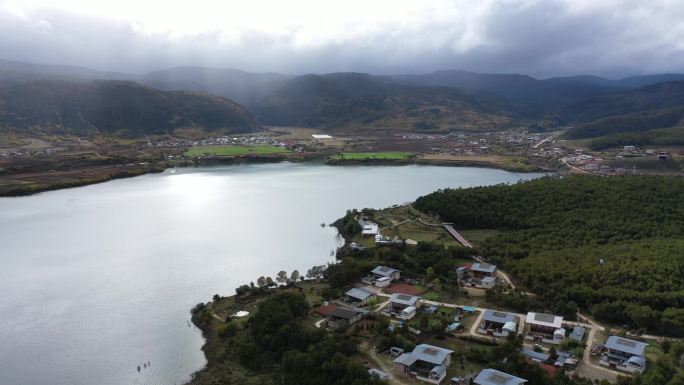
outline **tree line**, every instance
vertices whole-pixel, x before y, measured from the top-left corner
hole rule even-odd
[[[414,205],[417,209],[436,215],[462,229],[498,229],[502,232],[485,240],[478,246],[481,254],[511,272],[521,285],[538,294],[538,298],[529,298],[523,294],[498,295],[498,299],[523,307],[532,303],[563,314],[573,313],[572,307],[586,309],[600,320],[637,329],[641,328],[679,336],[684,335],[684,207],[684,179],[680,177],[636,176],[608,178],[589,176],[547,177],[519,184],[461,189],[442,190],[419,198]]]

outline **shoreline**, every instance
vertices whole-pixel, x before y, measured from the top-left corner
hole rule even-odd
[[[559,170],[550,169],[532,165],[528,168],[503,165],[495,162],[460,160],[427,160],[421,159],[399,160],[356,160],[334,161],[327,160],[323,157],[309,154],[303,154],[298,156],[277,155],[273,156],[263,155],[255,155],[220,158],[210,158],[158,163],[145,167],[127,170],[120,170],[110,174],[106,174],[80,179],[69,179],[59,180],[52,183],[40,184],[20,184],[0,192],[0,198],[7,198],[28,196],[44,192],[85,186],[102,183],[114,180],[134,177],[149,174],[161,173],[169,169],[179,167],[183,168],[228,165],[255,164],[288,162],[299,163],[319,163],[331,166],[399,166],[412,165],[450,167],[472,167],[496,169],[512,172],[522,173],[545,172],[554,172]],[[74,170],[74,172],[85,172],[91,169]],[[9,180],[13,174],[7,174]]]
[[[511,166],[493,162],[470,160],[436,160],[414,159],[412,160],[359,160],[337,161],[326,161],[325,163],[332,166],[397,166],[410,165],[429,166],[452,167],[469,167],[497,169],[512,172],[524,173],[543,172],[555,172],[559,170],[532,165],[528,168]]]

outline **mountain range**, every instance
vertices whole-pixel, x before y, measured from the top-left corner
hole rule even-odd
[[[440,71],[426,74],[378,75],[350,73],[292,75],[275,73],[254,73],[231,69],[217,69],[197,67],[179,67],[143,74],[102,72],[80,67],[30,64],[0,59],[0,125],[17,129],[42,125],[82,130],[124,131],[135,134],[167,132],[179,126],[194,126],[209,129],[254,130],[261,124],[313,127],[353,131],[376,129],[408,131],[492,130],[524,126],[539,129],[574,125],[565,135],[570,138],[592,137],[619,132],[623,127],[628,131],[678,126],[681,122],[681,112],[684,108],[684,74],[668,74],[637,76],[614,80],[588,75],[542,79],[516,74],[485,74],[456,70]],[[134,106],[123,102],[137,98],[141,101],[135,114],[122,113],[135,121],[128,122],[110,111],[121,107],[125,111]],[[90,94],[102,96],[90,98],[81,96]],[[31,103],[41,105],[28,108]],[[155,115],[154,120],[145,114]]]
[[[173,134],[176,129],[194,128],[231,133],[253,131],[260,128],[253,115],[240,105],[222,97],[191,91],[160,91],[134,82],[110,80],[65,81],[61,80],[37,80],[0,88],[0,127],[27,132],[88,135],[95,134],[109,134],[125,136],[137,136],[153,134]]]

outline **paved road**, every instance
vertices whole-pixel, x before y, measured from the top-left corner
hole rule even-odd
[[[572,170],[582,174],[590,174],[592,173],[588,171],[572,165],[567,162],[564,158],[561,158],[561,162]]]
[[[533,146],[535,150],[536,149],[544,143],[552,139],[553,137],[554,136],[550,136],[542,140],[535,145]]]

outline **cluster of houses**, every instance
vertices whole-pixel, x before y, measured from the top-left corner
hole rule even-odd
[[[525,316],[503,311],[487,309],[483,311],[480,323],[476,329],[479,334],[495,337],[505,337],[516,334],[523,335],[525,339],[536,346],[540,343],[558,345],[568,337],[582,343],[587,333],[583,326],[564,322],[563,317],[545,313],[529,312]],[[344,293],[344,306],[336,306],[327,316],[326,325],[329,330],[343,330],[360,321],[369,311],[363,308],[378,302],[377,288],[382,289],[401,278],[401,271],[387,266],[377,266],[362,281],[371,287],[355,287]],[[420,343],[412,352],[405,352],[399,348],[392,348],[393,368],[395,375],[438,385],[446,378],[453,351],[440,347]],[[615,369],[633,373],[642,373],[646,367],[645,343],[611,335],[600,352],[600,364]],[[420,310],[429,314],[428,307],[420,296],[400,293],[394,293],[389,297],[387,306],[383,307],[383,313],[403,321],[411,320]],[[458,269],[460,278],[469,285],[479,287],[492,287],[496,281],[497,270],[495,265],[484,263],[474,263]],[[491,369],[485,369],[468,381],[456,376],[450,380],[452,384],[501,385],[521,385],[527,380]],[[522,348],[521,353],[529,360],[545,365],[574,368],[578,363],[572,352],[557,351],[553,357],[536,349]],[[388,375],[377,369],[370,369],[368,373],[385,380]],[[466,307],[462,307],[462,311],[467,311]]]

